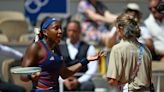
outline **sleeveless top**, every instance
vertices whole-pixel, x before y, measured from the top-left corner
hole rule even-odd
[[[38,66],[41,67],[41,74],[38,81],[39,82],[49,87],[53,87],[58,86],[59,82],[58,84],[59,72],[60,68],[62,64],[62,60],[61,55],[53,53],[53,52],[49,50],[47,46],[44,42],[44,41],[41,40],[36,43],[43,48],[45,49],[43,50],[47,53],[46,54],[42,60],[38,62]]]

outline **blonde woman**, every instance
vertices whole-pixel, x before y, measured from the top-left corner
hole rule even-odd
[[[120,43],[117,44],[112,48],[110,56],[110,62],[109,62],[107,74],[108,82],[110,85],[118,87],[117,88],[118,92],[145,92],[143,91],[149,92],[150,90],[151,79],[152,73],[151,65],[152,57],[150,52],[148,48],[142,44],[138,42],[137,38],[140,36],[140,31],[139,26],[134,17],[126,14],[122,14],[117,18],[115,26],[116,26],[116,29],[121,39]]]

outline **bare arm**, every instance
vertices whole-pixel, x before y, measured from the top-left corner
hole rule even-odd
[[[110,13],[112,12],[106,11],[104,13],[105,18],[108,20],[108,23],[112,23],[116,20],[117,16],[117,15]]]
[[[64,64],[63,62],[61,69],[60,70],[60,74],[63,79],[65,79],[71,76],[75,73],[81,70],[82,66],[82,64],[78,63],[72,66],[68,67],[68,68],[64,66]]]
[[[113,29],[108,33],[108,37],[107,35],[105,39],[103,40],[107,42],[105,42],[107,47],[110,48],[111,48],[116,44],[118,39],[117,40],[118,36],[117,31],[116,32],[116,27],[111,28]]]
[[[107,23],[112,23],[113,22],[113,18],[112,21],[110,18],[109,20],[103,16],[99,14],[97,14],[97,13],[93,11],[88,9],[87,11],[86,9],[86,12],[88,16],[91,20],[97,21],[101,21]]]
[[[77,72],[80,71],[83,66],[81,63],[78,63],[69,67],[68,68],[64,66],[64,63],[63,63],[60,70],[60,74],[63,79],[65,79],[71,76]],[[98,59],[102,56],[104,56],[104,53],[102,52],[100,52],[96,55],[92,56],[88,56],[87,59],[90,63],[91,62]]]
[[[145,43],[145,44],[149,49],[151,52],[154,52],[154,48],[152,39],[151,38],[149,39],[144,39]]]
[[[25,67],[29,67],[35,65],[35,64],[37,61],[36,57],[37,57],[36,51],[37,53],[38,51],[38,46],[37,48],[36,44],[32,44],[26,51],[26,52],[23,58],[22,65],[20,66]],[[26,76],[28,75],[22,75],[21,78],[21,80],[27,82],[25,81],[29,81],[28,77]]]

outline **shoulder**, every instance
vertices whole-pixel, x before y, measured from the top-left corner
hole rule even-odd
[[[39,54],[41,50],[40,51],[41,48],[38,44],[34,43],[32,43],[26,50],[26,51],[23,58],[22,65],[23,66],[31,66],[37,64],[38,58],[39,58]]]
[[[40,49],[41,51],[42,46],[41,48],[41,43],[37,42],[34,43],[33,43],[27,48],[27,52],[35,53],[39,51]]]
[[[88,46],[92,46],[87,43],[83,41],[80,41],[80,45],[84,45],[90,47]]]
[[[120,41],[118,44],[114,45],[115,46],[111,49],[118,49],[127,48],[129,45],[129,43],[124,41]]]
[[[112,47],[111,53],[117,53],[121,51],[120,49],[122,49],[122,45],[121,47],[120,43],[117,44]]]
[[[124,52],[128,50],[130,46],[131,46],[129,42],[125,41],[122,41],[112,47],[112,51],[119,52]]]
[[[146,18],[144,22],[146,26],[150,25],[151,23],[149,22],[155,22],[155,20],[152,14],[151,14],[147,17],[149,18]]]
[[[96,49],[93,45],[89,45],[88,52],[89,50],[92,51],[96,51]]]

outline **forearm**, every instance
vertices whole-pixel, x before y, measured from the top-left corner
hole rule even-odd
[[[93,56],[87,56],[87,59],[83,58],[85,59],[80,60],[80,62],[68,68],[67,69],[64,65],[64,61],[60,69],[60,73],[61,77],[65,79],[66,78],[73,75],[75,73],[79,71],[80,71],[80,69],[88,64],[89,62],[97,60],[105,54],[102,52],[97,52],[99,53]]]
[[[65,67],[64,64],[61,69],[60,74],[63,79],[65,79],[73,75],[77,72],[81,70],[83,66],[87,65],[89,61],[86,59],[81,60],[80,62],[69,67]]]
[[[109,33],[109,37],[108,35],[106,39],[107,39],[107,44],[108,48],[111,48],[116,44],[117,40],[117,32],[112,33],[112,32]]]
[[[152,39],[144,39],[145,43],[145,44],[149,49],[151,52],[155,52],[154,49],[153,43]]]
[[[161,51],[157,50],[156,51],[157,55],[164,56],[164,50]]]
[[[68,76],[71,76],[82,69],[82,67],[83,67],[81,63],[78,63],[76,64],[69,67],[68,66],[68,70],[71,72],[68,72]]]
[[[88,13],[87,13],[90,19],[96,22],[97,21],[105,22],[108,23],[108,20],[103,16],[96,13],[92,11],[89,11],[88,9]]]
[[[107,21],[108,19],[108,23],[112,23],[116,20],[117,16],[118,15],[115,15],[109,12],[110,11],[105,11],[104,15],[106,19]]]

